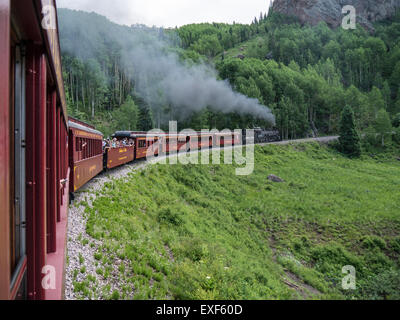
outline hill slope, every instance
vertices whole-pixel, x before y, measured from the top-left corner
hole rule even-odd
[[[277,146],[257,147],[255,173],[247,177],[236,177],[233,166],[208,166],[156,165],[139,172],[130,173],[126,181],[116,180],[90,195],[93,205],[83,202],[75,205],[84,207],[88,218],[86,235],[82,236],[82,245],[95,248],[96,274],[90,274],[84,269],[75,275],[75,293],[77,297],[88,297],[104,299],[165,299],[309,299],[313,298],[399,299],[400,259],[400,187],[399,162],[380,162],[370,159],[350,160],[316,143],[293,146]],[[347,265],[355,266],[357,274],[357,291],[342,291],[342,268]],[[267,180],[268,174],[275,174],[284,179],[284,183],[272,183]]]

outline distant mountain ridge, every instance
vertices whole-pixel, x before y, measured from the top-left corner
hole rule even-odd
[[[372,23],[381,20],[389,18],[395,14],[400,8],[400,0],[274,0],[272,7],[272,11],[297,17],[301,23],[308,23],[312,25],[318,24],[319,22],[324,21],[331,27],[335,28],[341,25],[342,20],[344,16],[342,13],[342,8],[347,5],[351,5],[356,8],[357,18],[357,22],[359,23],[368,29],[373,30]]]

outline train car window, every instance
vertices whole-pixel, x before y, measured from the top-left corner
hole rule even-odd
[[[137,147],[141,148],[145,148],[146,146],[146,141],[144,140],[139,140],[139,146]]]
[[[88,139],[84,139],[83,142],[84,140],[82,147],[83,149],[84,147],[84,159],[87,159],[89,156],[89,150],[88,141],[89,143]]]
[[[84,152],[83,143],[83,139],[81,138],[79,138],[79,148],[80,160],[83,160],[84,158]]]
[[[82,141],[81,143],[81,138],[76,138],[76,151],[79,152],[81,151]]]
[[[86,154],[85,139],[81,138],[80,139],[80,148],[82,155],[81,160],[86,159]]]
[[[11,157],[10,162],[13,167],[11,174],[11,186],[15,187],[10,189],[12,202],[11,205],[12,210],[11,214],[10,229],[11,278],[11,286],[13,287],[19,274],[22,270],[23,262],[25,258],[26,249],[25,244],[25,225],[26,221],[25,206],[25,105],[25,60],[23,54],[23,50],[20,45],[16,45],[12,35],[11,61],[10,84],[10,111],[15,120],[11,124],[11,147],[10,153]]]

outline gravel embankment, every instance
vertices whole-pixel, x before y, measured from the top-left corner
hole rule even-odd
[[[117,179],[125,178],[129,172],[142,168],[147,164],[144,162],[138,162],[138,163],[126,165],[108,172],[104,172],[88,183],[80,192],[75,195],[75,199],[69,210],[68,220],[67,245],[67,259],[65,287],[65,300],[75,300],[77,297],[74,291],[74,281],[81,282],[87,280],[89,276],[94,277],[96,282],[92,283],[92,291],[96,295],[92,298],[103,299],[103,294],[100,289],[107,285],[111,285],[111,292],[118,290],[126,283],[120,283],[118,268],[122,261],[117,258],[114,262],[115,267],[111,274],[110,278],[106,280],[100,275],[96,274],[96,262],[94,257],[101,249],[102,243],[90,237],[86,232],[86,227],[87,217],[84,211],[85,207],[78,205],[84,200],[91,206],[96,197],[96,192],[102,189],[105,183]]]

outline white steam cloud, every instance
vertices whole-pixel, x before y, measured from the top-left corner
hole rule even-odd
[[[276,123],[270,109],[263,105],[256,99],[252,99],[234,91],[227,81],[217,80],[216,70],[205,64],[190,64],[182,62],[172,46],[165,39],[164,33],[156,29],[140,27],[126,27],[107,22],[105,18],[101,18],[96,26],[85,24],[84,16],[80,19],[74,16],[87,15],[87,13],[80,12],[73,15],[71,11],[62,10],[60,20],[63,28],[69,28],[66,32],[75,34],[75,39],[62,44],[64,50],[83,59],[88,59],[97,56],[99,49],[95,43],[99,41],[106,43],[115,42],[122,50],[122,63],[126,70],[124,70],[135,83],[135,92],[152,107],[155,116],[166,113],[166,106],[176,120],[186,119],[191,115],[208,107],[213,110],[225,113],[237,112],[242,115],[251,115],[259,119],[265,120],[272,124]]]

